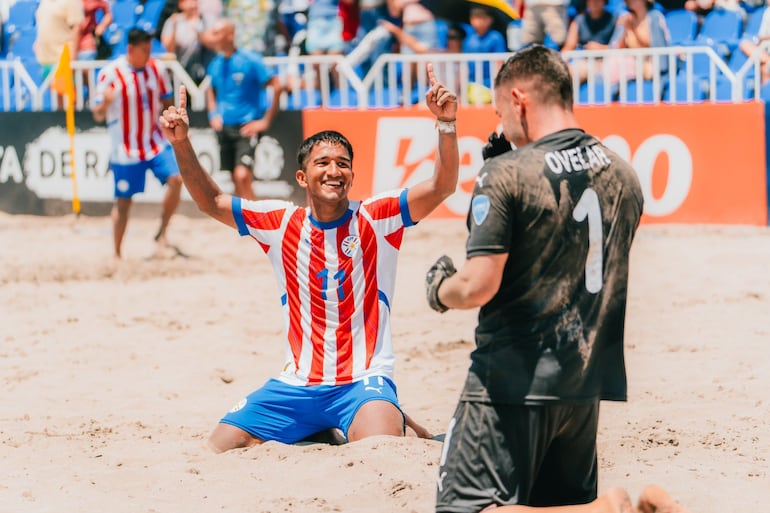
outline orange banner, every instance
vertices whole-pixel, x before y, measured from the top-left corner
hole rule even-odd
[[[575,109],[582,128],[599,138],[631,163],[639,175],[645,197],[645,212],[643,222],[666,223],[767,224],[764,105],[760,102],[741,104],[707,104],[692,106],[612,106]],[[417,107],[412,109],[355,111],[310,110],[303,113],[303,128],[306,136],[321,130],[332,129],[342,132],[353,144],[355,177],[352,197],[364,198],[381,191],[411,185],[430,176],[433,170],[437,141],[433,117],[426,109]],[[497,127],[498,120],[491,106],[463,108],[458,116],[458,133],[461,161],[459,190],[433,215],[439,217],[465,217],[476,176],[482,165],[481,150],[490,132]]]

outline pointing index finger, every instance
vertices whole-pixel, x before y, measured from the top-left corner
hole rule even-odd
[[[186,109],[187,102],[187,98],[186,87],[182,85],[179,90],[179,109]]]
[[[437,82],[432,63],[427,63],[427,72],[429,80],[431,86],[435,85]]]

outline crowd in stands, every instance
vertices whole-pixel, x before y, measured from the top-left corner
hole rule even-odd
[[[309,55],[346,55],[365,44],[367,50],[356,68],[363,76],[379,56],[386,53],[505,53],[536,42],[564,51],[662,47],[674,45],[709,45],[735,72],[770,34],[770,13],[763,0],[623,0],[513,0],[509,2],[522,19],[511,22],[504,34],[493,28],[491,8],[477,3],[464,23],[437,18],[418,0],[4,0],[2,10],[2,57],[21,60],[32,78],[40,84],[55,65],[64,45],[70,45],[78,60],[109,59],[124,53],[128,29],[137,26],[154,33],[153,53],[175,56],[193,80],[200,83],[215,52],[210,33],[216,21],[224,16],[235,25],[236,46],[268,57],[285,55],[292,51]],[[585,82],[589,74],[600,74],[606,83],[633,79],[634,64],[624,63],[625,56],[570,61],[579,82]],[[655,72],[666,74],[669,60],[661,57],[656,64],[649,56],[644,64],[644,80],[650,80]],[[494,75],[487,69],[477,77],[470,66],[470,80],[488,88]],[[770,82],[770,54],[762,52],[761,83]]]

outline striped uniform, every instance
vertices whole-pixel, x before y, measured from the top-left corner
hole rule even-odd
[[[351,202],[345,215],[335,222],[323,223],[312,218],[309,210],[281,200],[243,201],[239,198],[233,198],[234,217],[241,235],[250,235],[259,242],[273,266],[280,290],[287,337],[286,361],[280,380],[295,385],[340,385],[355,382],[371,376],[384,375],[392,378],[394,363],[390,324],[390,307],[395,285],[397,258],[405,228],[413,225],[406,200],[407,189],[381,194],[363,202]]]
[[[163,150],[167,144],[158,122],[162,109],[161,101],[171,97],[173,93],[168,75],[162,63],[151,58],[143,69],[133,69],[124,56],[120,56],[100,71],[96,91],[95,104],[100,105],[104,100],[104,94],[109,88],[115,92],[114,100],[108,108],[106,114],[106,120],[112,143],[110,162],[120,164],[130,164],[142,161],[149,161]]]

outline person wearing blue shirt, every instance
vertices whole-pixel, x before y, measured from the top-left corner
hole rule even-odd
[[[503,53],[508,51],[505,37],[499,32],[491,28],[493,23],[493,18],[492,14],[487,7],[481,6],[474,6],[470,10],[469,24],[473,30],[468,30],[462,44],[463,53]],[[477,79],[476,74],[476,67],[471,63],[469,69],[469,80],[472,82],[481,82],[487,86],[491,86],[491,72],[488,65],[483,67],[483,77]]]
[[[231,172],[236,196],[251,199],[257,199],[252,187],[255,148],[260,135],[268,130],[278,111],[281,86],[278,78],[264,63],[261,55],[250,50],[235,48],[235,28],[230,20],[220,19],[213,28],[213,37],[217,53],[207,68],[207,73],[211,80],[211,86],[207,91],[207,104],[210,126],[216,131],[220,149],[220,168]],[[267,88],[272,89],[271,99],[267,94]]]

